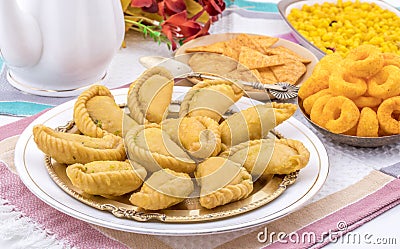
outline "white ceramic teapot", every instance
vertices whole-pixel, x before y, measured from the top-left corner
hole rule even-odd
[[[86,87],[101,80],[105,77],[107,69],[113,57],[122,44],[124,33],[124,19],[120,0],[0,0],[0,46],[1,56],[9,68],[8,77],[11,84],[20,89],[35,94],[51,96],[67,96],[76,94]]]

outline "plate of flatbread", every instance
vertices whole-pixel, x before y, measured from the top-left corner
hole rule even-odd
[[[274,84],[280,82],[285,82],[298,86],[311,75],[312,71],[318,60],[310,51],[300,45],[284,39],[280,38],[261,35],[237,33],[226,33],[222,34],[214,34],[198,38],[187,43],[180,47],[176,52],[175,57],[189,64],[195,72],[206,72],[246,81],[256,81],[266,84]],[[250,97],[263,101],[266,97],[264,93],[257,90],[249,90]]]
[[[196,208],[189,212],[180,210],[162,213],[173,222],[163,222],[156,219],[144,222],[134,219],[128,219],[120,218],[109,210],[101,210],[89,203],[85,203],[85,198],[97,203],[104,204],[104,208],[110,207],[119,199],[111,200],[107,203],[102,202],[101,197],[90,197],[78,192],[69,193],[65,189],[70,188],[64,175],[55,169],[50,173],[43,152],[39,150],[34,140],[33,127],[38,124],[56,128],[68,123],[73,115],[76,100],[72,100],[54,108],[37,118],[22,134],[16,146],[15,157],[16,168],[22,180],[29,190],[46,203],[64,213],[87,222],[108,228],[130,232],[164,235],[190,235],[214,233],[231,231],[251,227],[274,220],[287,214],[302,206],[305,202],[315,195],[322,186],[327,176],[329,166],[327,154],[322,143],[313,132],[300,122],[291,117],[276,128],[276,131],[286,137],[301,141],[310,153],[310,159],[308,165],[298,174],[295,185],[287,188],[284,193],[274,200],[266,205],[258,205],[256,195],[247,199],[247,204],[238,202],[239,206],[230,208],[227,212],[238,211],[238,215],[227,215],[223,217],[206,218],[227,213],[222,210],[211,210],[208,214],[202,213]],[[128,89],[120,89],[112,91],[116,104],[126,103]],[[179,99],[191,88],[183,87],[174,87],[172,99]],[[238,109],[244,109],[248,107],[249,98],[243,98],[238,101]],[[251,204],[258,207],[243,213],[243,207],[251,208]],[[201,222],[193,222],[194,217],[202,217]],[[182,213],[188,216],[188,222],[185,222]],[[283,181],[277,178],[278,184],[283,185]],[[174,222],[174,218],[178,217],[180,222]],[[262,187],[258,193],[262,196]],[[122,212],[121,216],[127,214]]]

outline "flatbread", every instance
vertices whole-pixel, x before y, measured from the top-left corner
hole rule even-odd
[[[252,42],[254,47],[250,47],[264,54],[266,54],[267,49],[269,48],[277,42],[279,41],[279,38],[266,36],[252,36]]]
[[[226,42],[218,42],[208,45],[200,46],[186,49],[185,52],[189,52],[187,53],[194,52],[203,52],[218,53],[222,54],[225,51],[226,47]]]
[[[287,58],[294,59],[292,60],[297,60],[301,62],[306,64],[311,62],[311,60],[305,58],[299,55],[291,50],[287,48],[282,46],[277,46],[279,47],[269,48],[265,50],[265,54],[270,55],[281,55]]]
[[[262,69],[257,69],[257,73],[258,71],[260,81],[264,84],[274,84],[278,82],[278,81],[273,72],[270,68],[260,68]]]
[[[270,67],[274,75],[278,80],[280,82],[287,82],[293,85],[297,84],[297,83],[300,78],[306,71],[306,66],[301,62],[297,60],[287,59],[286,64],[282,65]]]
[[[255,69],[273,66],[280,65],[284,64],[286,61],[286,59],[279,55],[275,55],[271,56],[265,55],[255,50],[248,47],[241,47],[241,51],[239,57],[239,63],[247,67],[251,70],[251,69]]]

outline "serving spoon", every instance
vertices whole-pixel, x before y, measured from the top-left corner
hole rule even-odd
[[[177,78],[188,78],[190,77],[202,79],[221,79],[222,77],[215,76],[199,73],[194,72],[190,66],[184,63],[174,59],[158,56],[145,56],[139,58],[139,61],[144,67],[149,68],[155,66],[159,66],[164,67],[171,72],[172,75]],[[263,84],[259,82],[250,82],[239,80],[233,80],[234,82],[244,86],[248,86],[254,89],[262,90],[267,91],[273,96],[278,99],[282,100],[289,99],[297,97],[299,87],[293,85],[286,82],[279,82],[275,84]]]

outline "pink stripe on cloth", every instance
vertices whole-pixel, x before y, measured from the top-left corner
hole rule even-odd
[[[0,185],[0,196],[14,206],[25,215],[55,234],[59,240],[61,239],[78,248],[102,248],[106,249],[113,248],[117,249],[128,248],[127,246],[108,237],[96,230],[86,223],[62,213],[44,203],[35,196],[27,189],[18,176],[10,172],[4,164],[0,162],[0,174],[1,178]]]
[[[295,236],[288,235],[288,237],[284,238],[281,242],[277,241],[270,245],[263,248],[267,249],[278,248],[291,248],[295,249],[302,248],[320,248],[331,242],[334,242],[347,233],[357,228],[388,210],[400,204],[400,179],[394,179],[379,190],[367,196],[360,200],[341,209],[294,232]],[[309,241],[304,241],[304,236]],[[312,235],[310,240],[309,235]]]
[[[48,109],[39,113],[27,118],[24,118],[15,122],[5,125],[0,127],[0,141],[4,140],[5,139],[16,135],[20,135],[28,125],[41,115],[47,111],[50,109]]]

